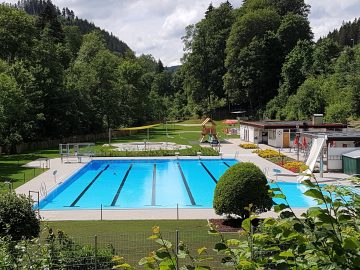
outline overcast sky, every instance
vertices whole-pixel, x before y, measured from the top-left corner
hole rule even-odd
[[[98,26],[112,33],[128,44],[138,55],[143,54],[151,54],[157,59],[161,59],[165,65],[170,66],[179,64],[183,51],[183,47],[181,38],[184,34],[184,29],[187,25],[198,22],[203,16],[210,2],[217,6],[226,0],[53,0],[53,3],[61,8],[66,6],[70,9],[74,10],[76,15],[81,18],[94,22]],[[340,26],[343,21],[353,20],[356,16],[360,16],[360,0],[305,0],[311,7],[310,21],[316,39],[327,34],[330,31]],[[242,0],[230,0],[234,7],[240,7]],[[6,0],[5,2],[13,3],[17,2],[17,0]]]

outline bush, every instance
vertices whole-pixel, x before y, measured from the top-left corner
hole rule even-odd
[[[197,156],[197,152],[201,152],[203,156],[218,156],[219,152],[213,148],[209,147],[203,147],[195,145],[190,148],[177,150],[158,150],[136,151],[119,151],[106,147],[99,151],[95,151],[95,155],[99,157],[140,157],[163,156],[175,156],[175,153],[178,152],[180,156]]]
[[[248,143],[243,143],[245,144],[240,144],[240,148],[241,147],[245,149],[256,149],[258,148],[256,144]]]
[[[244,208],[248,207],[252,203],[252,211],[263,212],[271,209],[272,205],[272,200],[268,193],[269,187],[265,176],[258,167],[251,163],[239,163],[229,168],[221,177],[217,183],[214,195],[213,207],[214,207],[216,214],[238,215],[244,218],[249,215],[249,211]]]
[[[33,209],[32,202],[24,195],[18,195],[12,192],[4,192],[0,194],[0,237],[10,236],[12,240],[19,240],[23,238],[28,238],[38,237],[40,230],[40,221],[37,217],[35,212]]]

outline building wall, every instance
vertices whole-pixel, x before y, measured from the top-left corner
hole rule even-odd
[[[342,170],[342,154],[348,153],[359,149],[360,148],[350,147],[344,147],[346,148],[340,147],[328,147],[328,165],[327,169],[330,171],[335,170]],[[348,142],[346,143],[351,143],[349,142]]]
[[[333,147],[337,147],[344,148],[348,147],[352,148],[350,147],[355,147],[355,146],[354,142],[348,141],[335,141],[333,145],[335,146]]]
[[[241,125],[240,128],[240,138],[241,140],[250,142],[255,143],[255,138],[254,140],[255,134],[255,128],[251,126]]]
[[[275,147],[282,147],[283,145],[283,129],[269,129],[268,132],[268,145]]]

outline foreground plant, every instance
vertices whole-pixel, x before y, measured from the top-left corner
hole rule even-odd
[[[360,211],[360,196],[348,188],[332,186],[320,186],[313,175],[314,182],[307,180],[302,183],[309,189],[303,194],[314,199],[317,205],[308,209],[300,218],[296,216],[293,210],[288,203],[286,197],[279,188],[270,189],[270,193],[273,198],[283,199],[284,203],[274,206],[275,212],[280,213],[280,218],[266,218],[256,229],[253,225],[253,220],[259,217],[253,214],[243,221],[241,234],[245,240],[232,239],[226,240],[210,225],[210,234],[220,235],[220,242],[215,245],[215,250],[224,255],[222,261],[225,265],[230,266],[234,269],[310,269],[314,270],[321,269],[358,269],[360,262],[360,221],[359,217]]]
[[[196,255],[192,255],[187,245],[183,242],[179,242],[177,246],[173,244],[162,236],[160,229],[157,225],[152,228],[152,235],[148,239],[153,241],[159,245],[159,248],[157,250],[150,252],[148,256],[144,257],[139,261],[139,265],[146,269],[173,270],[177,269],[186,270],[203,270],[212,269],[208,266],[203,265],[203,262],[213,258],[209,255],[206,247],[199,248]],[[130,270],[135,269],[128,264],[123,262],[125,261],[121,258],[119,263],[112,268],[115,269],[123,269]]]

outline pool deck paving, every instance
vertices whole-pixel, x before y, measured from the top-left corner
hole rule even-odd
[[[154,209],[128,209],[106,210],[101,211],[100,209],[90,210],[40,210],[40,217],[45,220],[108,220],[138,220],[173,219],[200,219],[221,218],[221,216],[216,215],[214,209],[195,209],[158,208]],[[92,159],[88,158],[82,159],[82,163],[78,163],[77,159],[67,160],[71,162],[64,162],[59,158],[51,159],[51,165],[50,169],[21,186],[16,189],[16,193],[21,194],[29,195],[29,191],[38,191],[41,199],[44,197],[69,177],[88,163]],[[252,150],[240,148],[241,139],[229,139],[221,145],[222,158],[235,158],[242,162],[251,162],[257,165],[269,179],[285,182],[297,182],[298,175],[254,154]],[[325,173],[323,178],[320,178],[318,174],[315,174],[319,182],[329,184],[336,184],[340,182],[348,186],[349,182],[342,180],[348,175],[336,173]],[[262,217],[277,216],[275,212],[269,211],[260,215]],[[116,158],[105,157],[93,158],[99,160],[115,159],[119,160],[124,159],[129,159],[120,157]],[[38,167],[40,162],[34,161],[26,165],[30,167]],[[302,208],[296,208],[295,213],[299,215],[307,210]],[[176,157],[150,157],[156,159],[176,159]],[[273,170],[280,170],[282,176],[276,176]],[[179,157],[179,159],[194,159],[194,157]],[[37,200],[37,194],[32,193],[33,200]],[[133,159],[148,159],[149,157],[138,157]],[[259,145],[259,148],[269,148],[265,145]],[[215,157],[198,157],[202,159],[213,158]],[[285,149],[283,153],[287,154]]]

